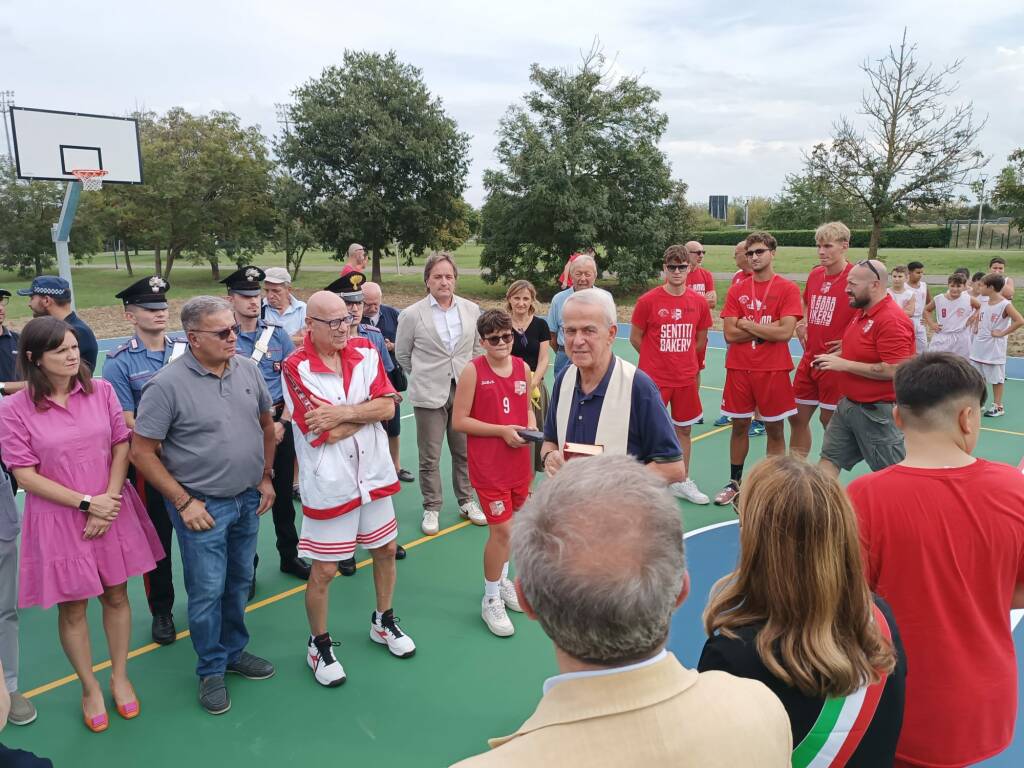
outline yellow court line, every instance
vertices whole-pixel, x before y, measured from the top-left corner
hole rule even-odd
[[[730,425],[723,426],[696,436],[691,439],[691,443],[697,442],[701,440],[725,431],[732,429],[731,423]]]
[[[986,431],[991,432],[1011,435],[1015,436],[1024,437],[1024,432],[1020,432],[1000,429],[994,428],[990,428],[980,427],[981,431]]]

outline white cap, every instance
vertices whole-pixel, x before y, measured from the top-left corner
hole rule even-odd
[[[292,281],[287,269],[280,267],[272,267],[265,270],[264,283],[281,284],[286,284],[291,285]]]

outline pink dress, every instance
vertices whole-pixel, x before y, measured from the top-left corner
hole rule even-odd
[[[122,490],[122,504],[118,516],[104,535],[87,541],[83,536],[87,515],[76,508],[65,507],[27,492],[24,513],[19,574],[19,608],[37,605],[47,608],[58,603],[86,599],[102,594],[104,587],[124,583],[129,578],[150,571],[165,554],[145,508],[134,488],[127,481]],[[49,409],[38,412],[27,389],[0,400],[0,435],[4,461],[11,469],[35,466],[40,475],[83,494],[98,495],[105,493],[110,471],[112,446],[129,440],[130,433],[124,421],[122,409],[110,384],[102,379],[92,379],[93,393],[88,396],[77,382],[64,408],[48,400]]]

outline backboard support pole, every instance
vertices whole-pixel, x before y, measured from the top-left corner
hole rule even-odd
[[[68,243],[79,201],[82,185],[80,181],[73,181],[68,183],[59,220],[51,229],[52,238],[56,249],[59,275],[67,281],[72,291],[72,311],[75,311],[75,294],[72,279]]]

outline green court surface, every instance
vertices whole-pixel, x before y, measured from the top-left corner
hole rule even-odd
[[[442,766],[487,749],[486,738],[511,733],[534,711],[544,679],[556,672],[551,646],[538,625],[515,613],[516,636],[502,640],[489,634],[479,615],[482,586],[481,560],[486,531],[459,520],[449,484],[438,537],[422,538],[419,531],[421,497],[416,483],[405,485],[395,500],[400,525],[399,538],[410,553],[399,565],[394,611],[419,648],[414,658],[398,660],[368,638],[369,618],[374,605],[372,580],[367,560],[353,578],[337,578],[332,588],[329,625],[349,680],[337,690],[316,685],[304,658],[308,633],[303,600],[303,583],[279,573],[270,517],[261,525],[257,595],[249,608],[250,650],[275,662],[277,674],[264,682],[228,677],[232,709],[218,718],[208,715],[198,706],[194,654],[187,635],[165,648],[149,643],[149,616],[140,579],[132,579],[130,590],[134,612],[130,673],[141,703],[141,716],[124,722],[110,706],[110,729],[93,735],[82,724],[79,687],[60,648],[56,628],[57,611],[26,610],[21,613],[21,690],[30,695],[40,711],[38,721],[24,728],[6,727],[0,741],[51,758],[57,767],[93,768],[235,765],[267,766],[369,762],[379,765]],[[691,476],[711,496],[728,480],[728,428],[714,428],[724,376],[724,350],[711,349],[702,383],[706,425],[696,427]],[[977,455],[1016,464],[1024,453],[1024,382],[1007,382],[1007,417],[985,421]],[[679,503],[687,531],[734,518],[732,509]],[[402,439],[403,464],[418,475],[412,409],[405,403]],[[178,587],[174,617],[180,630],[187,630],[186,596],[180,581],[180,561],[175,548],[174,569]],[[96,662],[107,658],[98,605],[93,600],[90,615]],[[764,438],[752,438],[748,468],[763,455]],[[626,342],[618,341],[615,350],[631,361],[636,356]],[[813,456],[822,441],[816,421]],[[100,663],[102,683],[109,681],[105,663]],[[703,603],[707,595],[694,593],[689,600]],[[723,573],[733,564],[720,563]]]

